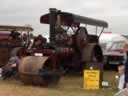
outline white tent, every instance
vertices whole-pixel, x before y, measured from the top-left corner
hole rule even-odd
[[[109,32],[103,32],[100,37],[99,40],[100,43],[105,43],[112,42],[116,42],[125,41],[123,42],[128,41],[128,39],[125,37],[119,34],[117,34]]]
[[[125,43],[128,42],[128,39],[125,37],[119,34],[116,34],[111,32],[103,32],[102,35],[100,36],[100,38],[99,38],[99,42],[101,46],[103,51],[104,51],[108,49],[114,44],[116,43],[116,44],[118,43],[119,45],[120,43]],[[117,42],[117,43],[116,42]]]

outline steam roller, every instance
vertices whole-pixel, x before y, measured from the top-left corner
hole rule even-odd
[[[21,61],[21,64],[19,66],[19,72],[20,80],[25,84],[30,85],[34,85],[47,86],[57,84],[60,78],[60,72],[55,69],[52,68],[52,66],[49,66],[50,61],[48,56],[26,56],[28,57],[24,57]]]

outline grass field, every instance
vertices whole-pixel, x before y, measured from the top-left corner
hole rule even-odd
[[[60,83],[56,86],[48,88],[44,88],[35,86],[27,86],[23,85],[20,81],[12,80],[5,80],[7,81],[0,80],[0,96],[113,96],[116,91],[116,84],[114,78],[114,77],[116,73],[111,71],[112,72],[104,72],[104,80],[109,81],[109,82],[111,86],[112,87],[106,88],[105,88],[98,90],[86,90],[82,89],[82,76],[79,75],[75,76],[71,75],[65,76],[61,79]]]

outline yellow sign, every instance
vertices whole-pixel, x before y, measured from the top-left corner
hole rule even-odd
[[[84,80],[83,85],[84,89],[99,89],[100,85],[100,71],[98,70],[84,70]]]

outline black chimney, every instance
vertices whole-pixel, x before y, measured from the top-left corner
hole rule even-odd
[[[50,43],[55,43],[55,31],[56,19],[56,15],[57,9],[55,8],[51,8],[49,9],[50,13],[49,11],[50,15],[49,14],[50,23],[50,34],[49,35]]]

